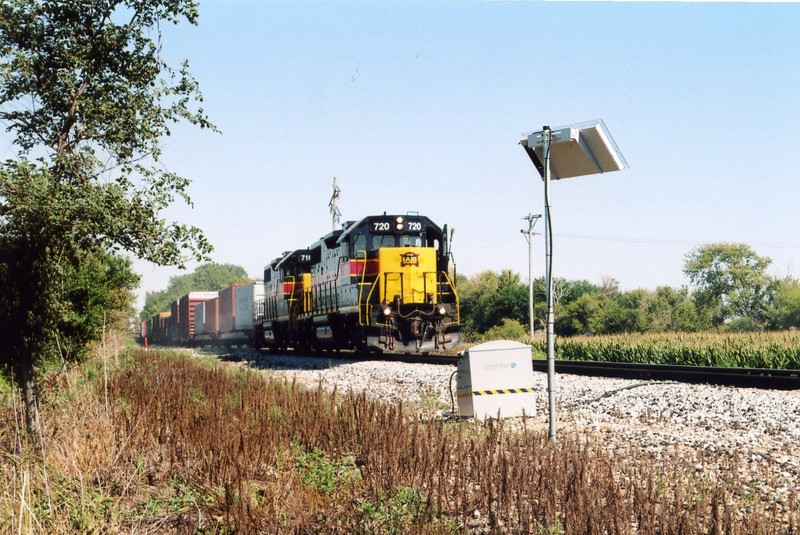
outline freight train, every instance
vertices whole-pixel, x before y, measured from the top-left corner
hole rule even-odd
[[[420,214],[390,215],[386,213],[349,222],[305,248],[286,252],[265,266],[263,281],[229,288],[221,292],[193,292],[172,305],[172,309],[146,321],[142,328],[152,343],[163,344],[248,343],[259,349],[264,348],[282,351],[292,348],[301,351],[345,349],[366,352],[428,353],[450,349],[460,342],[460,316],[454,269],[446,225],[441,227]]]

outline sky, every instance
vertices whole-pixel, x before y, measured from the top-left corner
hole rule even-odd
[[[202,228],[214,247],[213,261],[241,265],[253,278],[261,278],[265,265],[285,251],[306,247],[331,230],[330,200],[334,175],[341,190],[339,204],[343,222],[374,214],[418,212],[455,230],[452,248],[458,272],[468,276],[487,270],[513,269],[527,281],[529,250],[523,233],[525,215],[543,213],[544,184],[518,141],[529,132],[602,118],[630,167],[623,171],[561,180],[552,183],[553,276],[599,283],[613,276],[624,290],[689,284],[682,272],[685,255],[695,247],[714,242],[745,243],[772,260],[771,275],[800,277],[800,76],[800,4],[729,3],[385,1],[341,2],[221,0],[201,2],[199,25],[162,26],[165,59],[173,65],[186,58],[204,96],[203,107],[221,134],[180,125],[164,143],[165,166],[191,180],[192,209],[177,204],[164,215]],[[187,273],[138,261],[134,265],[142,277],[138,306],[147,292],[165,289],[171,276]],[[533,237],[533,277],[544,276],[544,236]],[[533,230],[543,233],[542,219]]]

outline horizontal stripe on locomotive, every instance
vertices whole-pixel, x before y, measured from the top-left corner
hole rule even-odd
[[[509,394],[520,393],[531,393],[535,391],[535,389],[531,387],[532,388],[520,388],[502,389],[486,390],[474,391],[458,393],[457,396],[459,398],[463,398],[476,396],[489,395]]]

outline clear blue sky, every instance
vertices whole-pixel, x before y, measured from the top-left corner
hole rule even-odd
[[[527,277],[528,253],[522,216],[543,212],[543,184],[518,142],[523,133],[602,117],[631,168],[625,171],[553,183],[554,275],[600,284],[605,276],[618,279],[623,289],[687,285],[681,271],[685,254],[695,246],[718,241],[749,243],[758,254],[772,258],[772,274],[800,276],[800,58],[800,4],[497,2],[282,2],[203,1],[199,26],[164,27],[164,53],[173,64],[186,57],[204,92],[204,107],[222,135],[180,126],[165,143],[168,169],[192,178],[193,209],[174,207],[167,215],[202,227],[215,247],[214,261],[242,265],[252,277],[261,277],[263,266],[284,251],[306,246],[330,230],[329,201],[333,176],[339,180],[343,221],[376,213],[417,211],[456,229],[453,249],[460,274],[509,268]],[[143,279],[141,292],[165,289],[169,277],[182,272],[136,262]],[[544,238],[535,237],[534,276],[544,273]]]

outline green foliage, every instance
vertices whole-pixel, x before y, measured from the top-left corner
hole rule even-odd
[[[588,287],[582,284],[578,287],[584,290],[573,299],[568,292],[564,297],[560,306],[556,308],[556,333],[563,336],[571,336],[587,334],[608,334],[630,332],[649,332],[694,331],[705,327],[697,313],[686,288],[678,290],[667,287],[658,287],[655,292],[643,289],[621,292],[617,288],[616,281],[606,281],[603,287]]]
[[[171,487],[166,487],[146,500],[139,503],[136,513],[138,518],[142,516],[153,517],[160,517],[171,514],[184,514],[196,511],[201,507],[208,507],[214,502],[213,497],[208,494],[180,481],[177,477],[173,477]]]
[[[769,326],[774,329],[796,329],[800,328],[800,281],[791,277],[777,281],[773,304],[769,312]]]
[[[160,43],[153,40],[160,20],[177,22],[181,17],[196,23],[196,3],[190,0],[149,0],[53,1],[16,0],[3,2],[0,20],[0,116],[20,153],[20,162],[6,162],[6,172],[19,179],[0,191],[17,218],[26,209],[41,220],[52,244],[66,243],[81,248],[124,249],[159,264],[183,263],[188,255],[204,257],[211,249],[197,228],[169,223],[158,215],[177,195],[188,201],[186,194],[187,180],[165,170],[159,163],[162,138],[170,133],[168,124],[184,120],[203,127],[211,127],[201,108],[190,107],[203,99],[185,65],[177,73],[160,58]],[[57,209],[40,214],[37,205],[25,206],[25,170],[20,166],[32,166],[47,179],[41,183]],[[33,154],[41,155],[34,161],[24,161]]]
[[[683,271],[697,290],[693,296],[699,310],[708,316],[714,325],[722,325],[738,318],[747,318],[755,326],[762,326],[766,324],[770,304],[775,288],[775,281],[765,272],[771,262],[770,258],[758,256],[747,244],[725,243],[714,243],[695,248],[686,255]]]
[[[85,489],[80,481],[63,478],[55,484],[56,492],[54,498],[54,504],[68,520],[71,529],[75,532],[87,533],[101,531],[105,518],[113,514],[114,510],[114,499],[110,496],[104,494],[100,489],[91,487]]]
[[[729,280],[722,274],[703,271],[702,280],[722,279],[738,283],[737,287],[730,286],[726,294],[717,295],[707,288],[699,288],[692,292],[686,287],[676,288],[661,286],[654,291],[643,289],[620,291],[618,282],[610,277],[600,287],[583,280],[571,281],[556,278],[554,284],[555,332],[560,336],[593,335],[624,333],[694,332],[714,329],[734,332],[759,330],[800,328],[800,282],[790,277],[776,281],[763,273],[770,260],[750,256],[750,251],[739,246],[717,248],[710,246],[706,252],[730,254],[727,260],[716,259],[712,268],[721,271],[725,265],[739,263],[737,268],[727,267]],[[461,277],[458,285],[465,333],[476,338],[513,338],[514,329],[502,322],[510,319],[520,325],[528,325],[527,287],[509,269],[499,272],[485,271],[468,279]],[[534,280],[534,311],[537,329],[543,329],[545,313],[545,282],[541,278]],[[699,263],[690,263],[694,281],[700,281]]]
[[[503,318],[498,325],[491,327],[484,336],[484,340],[496,340],[507,339],[516,340],[527,339],[529,334],[527,328],[514,319]]]
[[[58,336],[58,344],[64,360],[83,357],[89,343],[100,339],[104,330],[115,328],[122,330],[126,329],[132,316],[133,291],[138,285],[139,277],[133,273],[130,259],[100,251],[92,253],[80,252],[80,257],[73,263],[61,266],[62,270],[60,274],[63,283],[57,309],[58,319],[54,335]]]
[[[212,249],[198,228],[167,221],[160,215],[177,197],[190,202],[185,190],[190,181],[166,170],[160,161],[163,138],[170,134],[170,124],[183,121],[213,129],[199,104],[203,100],[185,62],[176,72],[162,60],[159,24],[184,19],[196,24],[198,7],[193,0],[7,0],[0,4],[0,120],[8,133],[17,158],[0,164],[0,280],[3,288],[14,288],[0,299],[0,330],[5,348],[2,357],[25,390],[26,412],[30,417],[34,407],[34,365],[55,350],[64,354],[61,340],[72,343],[69,355],[79,358],[86,343],[97,337],[100,312],[116,300],[111,294],[130,289],[129,267],[113,256],[123,250],[160,265],[183,264],[190,258],[205,259]]]
[[[458,283],[462,317],[464,318],[465,328],[468,332],[484,333],[494,326],[499,325],[503,318],[513,319],[520,323],[528,323],[528,289],[526,284],[521,283],[519,275],[509,270],[504,270],[498,273],[488,270]]]
[[[426,501],[422,493],[417,489],[404,486],[398,486],[393,493],[382,493],[378,498],[377,503],[367,502],[360,505],[359,509],[364,516],[365,524],[364,528],[370,533],[395,534],[405,533],[413,528],[425,513],[426,507]]]
[[[560,523],[556,523],[555,525],[548,527],[540,523],[538,526],[538,531],[540,535],[562,535],[566,532],[564,526]]]
[[[555,322],[555,329],[558,334],[566,336],[581,334],[589,334],[595,331],[595,316],[599,311],[601,304],[601,297],[596,293],[587,293],[581,295],[574,300],[560,307],[557,312]]]
[[[350,481],[360,478],[360,472],[355,464],[355,458],[348,456],[341,458],[338,462],[328,458],[321,449],[315,448],[310,451],[295,442],[293,446],[295,457],[295,464],[300,478],[305,483],[328,495],[332,495],[339,487],[346,484]]]
[[[162,291],[147,293],[144,307],[141,313],[141,319],[149,318],[168,309],[171,303],[192,291],[219,291],[233,284],[251,281],[243,267],[231,264],[224,264],[208,263],[198,267],[193,273],[172,277],[166,289]]]

